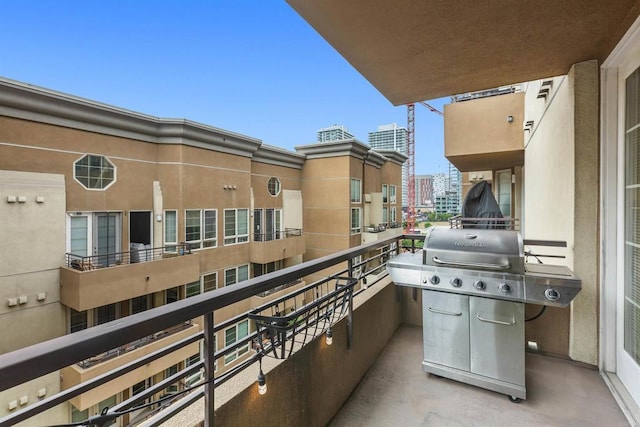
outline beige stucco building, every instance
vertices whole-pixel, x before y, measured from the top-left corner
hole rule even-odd
[[[0,330],[7,331],[0,343],[0,354],[120,318],[293,265],[382,236],[402,233],[393,223],[400,215],[400,199],[383,198],[383,192],[401,187],[402,154],[373,152],[369,146],[352,139],[333,144],[304,145],[294,152],[267,145],[258,139],[187,120],[160,119],[10,80],[0,79],[0,239],[5,243],[0,251],[0,292],[4,303],[0,307]],[[195,320],[97,356],[0,394],[0,417],[64,389],[70,388],[201,331],[202,319]],[[199,346],[196,342],[73,399],[70,404],[60,405],[44,414],[48,424],[82,420],[166,378],[199,358]],[[246,319],[216,334],[217,349],[224,348],[250,333],[252,326]],[[257,296],[215,313],[217,323],[269,301],[272,295]],[[248,346],[224,356],[215,367],[218,375],[250,353]],[[170,386],[158,395],[171,393],[198,380],[187,378],[182,384]],[[142,414],[133,413],[118,422],[125,423]],[[366,231],[369,224],[378,227],[375,233]],[[301,287],[304,280],[290,286]]]

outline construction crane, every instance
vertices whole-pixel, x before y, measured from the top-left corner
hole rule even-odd
[[[407,154],[408,156],[407,163],[407,222],[406,231],[411,233],[415,226],[416,203],[415,180],[415,103],[411,103],[407,105]],[[443,113],[434,107],[423,101],[417,102],[431,111],[443,117]]]

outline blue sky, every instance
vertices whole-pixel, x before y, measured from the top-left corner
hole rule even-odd
[[[317,129],[342,123],[362,142],[367,142],[367,133],[393,121],[406,127],[406,106],[395,107],[383,96],[283,1],[233,0],[132,1],[43,0],[19,2],[4,2],[0,22],[0,76],[159,117],[188,119],[261,139],[264,143],[292,150],[296,146],[315,142]],[[446,172],[447,162],[443,155],[443,118],[416,105],[416,174]],[[428,102],[439,109],[449,100],[445,98]]]

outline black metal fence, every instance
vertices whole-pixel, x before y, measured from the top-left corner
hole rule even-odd
[[[146,406],[163,406],[168,399],[176,399],[173,395],[148,403],[144,402],[155,397],[169,386],[179,383],[195,373],[202,372],[204,380],[195,386],[184,388],[181,392],[190,393],[179,401],[165,408],[154,422],[165,421],[203,396],[205,400],[205,425],[210,425],[214,412],[213,389],[257,361],[276,344],[280,345],[296,335],[288,332],[278,341],[265,347],[264,340],[270,332],[262,327],[216,352],[213,335],[250,317],[250,311],[214,325],[213,312],[245,299],[298,280],[304,277],[347,261],[347,268],[326,279],[306,286],[306,291],[316,293],[318,298],[284,316],[307,316],[305,322],[319,331],[324,331],[338,318],[350,312],[351,298],[379,280],[386,261],[400,245],[401,235],[363,245],[257,277],[237,284],[208,292],[21,349],[0,355],[0,390],[6,390],[34,379],[137,341],[184,324],[202,316],[204,320],[204,331],[198,332],[87,381],[50,396],[45,397],[0,419],[0,426],[10,426],[34,416],[178,350],[193,343],[203,341],[201,360],[90,419],[94,425],[99,425]],[[233,367],[217,376],[213,373],[217,360],[246,347],[258,350],[249,358],[239,359]],[[321,288],[336,281],[340,282],[332,290],[326,289],[323,295]],[[370,282],[356,292],[352,291],[357,282],[366,283]],[[268,305],[258,308],[257,314],[270,309]],[[304,323],[296,319],[296,325]],[[303,332],[303,328],[297,328],[297,332]],[[279,304],[286,304],[284,299]],[[347,279],[336,279],[343,276]]]
[[[147,248],[143,246],[142,248],[123,252],[117,252],[86,256],[69,253],[65,253],[65,263],[68,268],[84,271],[88,271],[102,268],[135,263],[145,262],[183,255],[190,254],[191,250],[189,244],[185,243],[155,248]]]

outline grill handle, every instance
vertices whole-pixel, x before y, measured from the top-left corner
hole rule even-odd
[[[462,314],[462,312],[452,312],[441,310],[435,309],[431,307],[427,307],[429,311],[434,313],[448,315],[457,316],[461,316]]]
[[[510,263],[504,264],[479,263],[471,262],[445,261],[441,260],[434,256],[432,259],[434,263],[441,265],[448,265],[460,267],[464,267],[481,269],[494,270],[506,270],[510,268]]]
[[[507,322],[493,319],[489,319],[481,317],[480,314],[477,314],[477,319],[483,322],[492,323],[501,325],[510,326],[517,324],[514,318],[511,322]]]

